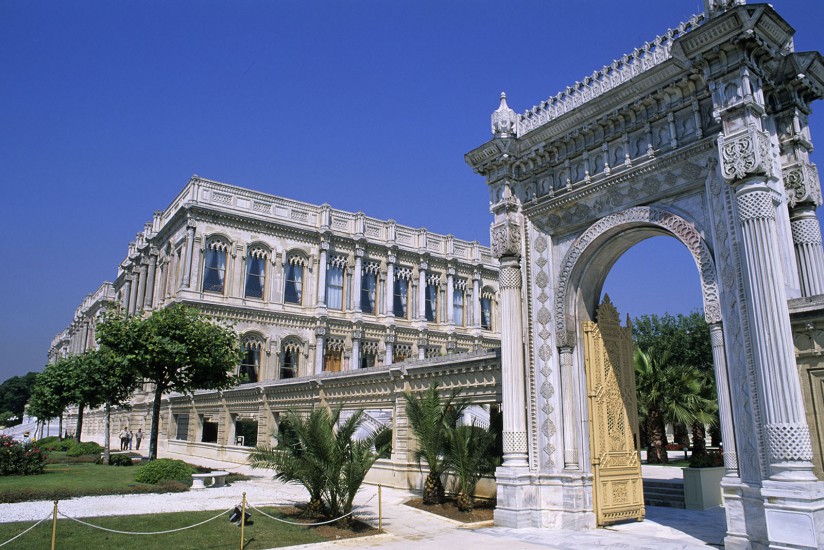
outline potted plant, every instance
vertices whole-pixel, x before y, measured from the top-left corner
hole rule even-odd
[[[683,468],[684,492],[686,509],[701,510],[721,505],[722,501],[721,494],[721,481],[725,473],[722,450],[710,451],[703,454],[695,455],[690,458],[689,467]]]

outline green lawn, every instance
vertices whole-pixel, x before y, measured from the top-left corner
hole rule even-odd
[[[90,463],[60,463],[58,464],[47,464],[44,474],[31,476],[8,476],[0,477],[0,502],[18,502],[36,500],[66,499],[71,497],[92,495],[157,492],[175,490],[167,485],[158,486],[135,483],[134,478],[138,470],[138,466],[126,467],[107,466]]]
[[[179,532],[159,535],[128,535],[111,533],[90,527],[65,519],[58,519],[56,533],[56,548],[63,550],[87,550],[91,548],[116,548],[120,550],[144,550],[148,548],[172,548],[176,550],[235,549],[240,547],[240,528],[228,521],[227,513],[206,524]],[[322,534],[313,528],[294,526],[274,521],[251,510],[253,524],[246,526],[244,532],[245,548],[251,550],[320,542],[349,534],[325,528]],[[130,532],[152,532],[176,529],[204,521],[217,515],[221,511],[201,511],[197,512],[169,513],[146,515],[88,518],[82,519],[94,525]],[[50,548],[52,523],[49,519],[11,543],[10,547],[21,550]],[[20,533],[36,522],[0,523],[0,545]],[[263,508],[267,513],[276,517],[281,514],[271,508]]]

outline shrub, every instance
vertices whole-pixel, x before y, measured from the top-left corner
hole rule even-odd
[[[121,454],[116,454],[114,455],[110,455],[109,460],[109,466],[133,466],[132,456]]]
[[[30,442],[22,443],[6,435],[0,435],[0,475],[34,475],[43,473],[46,462],[47,454],[34,443]]]
[[[69,457],[76,457],[86,455],[95,455],[103,452],[103,447],[96,443],[92,442],[83,442],[74,444],[69,450],[68,448],[66,455]]]
[[[58,451],[65,452],[72,448],[76,443],[74,439],[68,438],[61,441],[57,438],[48,437],[50,438],[45,438],[38,441],[38,445],[42,449],[49,451]]]
[[[724,466],[723,455],[721,451],[708,451],[707,453],[699,455],[691,455],[689,462],[689,467],[694,468],[703,468]]]
[[[191,481],[191,476],[195,469],[183,461],[171,459],[156,459],[140,467],[135,477],[135,481],[139,483],[156,484],[169,480],[183,483],[187,483]]]

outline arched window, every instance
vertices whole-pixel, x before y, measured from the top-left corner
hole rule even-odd
[[[210,239],[207,243],[205,257],[203,281],[203,291],[223,294],[225,283],[228,243],[218,239]]]
[[[364,265],[362,269],[361,300],[361,310],[365,313],[376,313],[378,277],[380,270],[379,264],[371,262]]]
[[[437,320],[438,287],[440,280],[440,275],[431,275],[427,278],[425,290],[425,319],[428,321],[433,322]]]
[[[492,330],[493,303],[495,294],[491,288],[485,287],[482,292],[480,300],[481,316],[481,329]]]
[[[260,246],[255,246],[250,249],[247,255],[246,267],[245,298],[258,298],[262,299],[264,295],[266,272],[266,267],[268,256],[268,251]]]
[[[280,379],[294,378],[299,374],[299,365],[302,346],[300,342],[292,337],[283,341],[281,345],[282,354],[282,358],[280,370]]]
[[[289,256],[286,267],[286,272],[284,294],[284,301],[287,303],[302,304],[304,277],[304,269],[307,263],[306,259],[302,256],[295,254]]]
[[[412,349],[412,344],[398,343],[394,345],[393,363],[402,362],[413,357]]]
[[[360,368],[369,368],[375,366],[376,364],[378,353],[378,341],[363,341],[361,345],[360,354]]]
[[[455,326],[464,326],[464,300],[466,289],[466,280],[459,280],[455,282],[453,293],[453,318]]]
[[[409,284],[412,274],[410,268],[398,267],[395,272],[395,278],[393,286],[393,313],[396,317],[403,318],[407,318],[409,310]]]
[[[346,263],[346,258],[342,256],[333,256],[328,263],[327,271],[326,290],[326,304],[329,309],[343,309],[344,297],[344,278]]]
[[[259,381],[262,342],[255,338],[251,338],[244,341],[244,355],[239,368],[239,374],[241,378],[241,383],[254,383]]]

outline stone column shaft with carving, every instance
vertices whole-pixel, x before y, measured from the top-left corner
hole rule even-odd
[[[580,470],[579,460],[578,439],[577,435],[583,427],[575,422],[581,417],[577,399],[575,398],[573,368],[573,348],[566,346],[559,349],[562,380],[567,381],[572,387],[563,389],[563,405],[564,409],[563,422],[564,448],[564,469]]]
[[[824,249],[822,245],[822,237],[819,223],[815,211],[815,205],[810,204],[792,209],[790,218],[791,228],[801,286],[802,297],[809,297],[824,294]]]
[[[722,433],[724,465],[728,476],[738,476],[738,465],[732,414],[732,409],[729,391],[729,384],[724,343],[723,328],[721,323],[711,323],[710,328],[710,334],[713,358],[714,370],[718,395],[718,412],[721,424],[720,428]]]
[[[521,233],[517,201],[507,186],[501,202],[493,207],[499,222],[494,225],[491,232],[493,252],[500,262],[499,281],[501,313],[501,371],[502,389],[504,467],[528,467],[526,415],[525,369],[523,352],[522,277],[520,262],[521,254]]]
[[[195,227],[192,221],[190,221],[187,226],[186,239],[186,246],[185,271],[183,285],[186,288],[190,288],[192,283],[191,279],[193,266],[194,242]]]
[[[812,451],[809,430],[806,422],[800,386],[797,374],[789,317],[776,232],[776,216],[773,192],[763,177],[754,177],[737,186],[736,195],[747,278],[755,361],[763,398],[762,411],[771,477],[776,480],[799,481],[816,481],[812,469]]]

